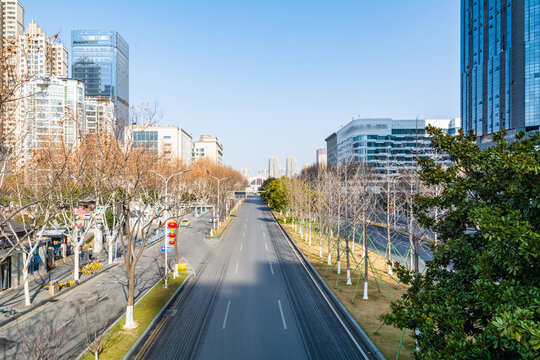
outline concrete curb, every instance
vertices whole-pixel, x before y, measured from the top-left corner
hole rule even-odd
[[[286,236],[288,240],[293,246],[309,268],[316,277],[320,284],[325,290],[327,294],[331,296],[333,301],[338,305],[341,311],[348,319],[351,324],[353,324],[358,332],[369,346],[371,347],[371,351],[374,356],[381,360],[385,360],[386,359],[377,347],[344,306],[334,293],[328,286],[316,270],[307,259],[302,252],[297,246],[288,233],[277,219],[271,209],[269,209],[270,213],[271,213],[273,218],[278,225]]]
[[[27,309],[20,312],[3,321],[0,321],[0,331],[5,326],[14,321],[25,315],[29,314],[50,302],[55,300],[60,297],[68,294],[75,289],[89,281],[97,278],[111,269],[120,264],[118,263],[114,263],[110,265],[108,263],[102,270],[94,274],[79,281],[79,283],[75,285],[70,287],[64,291],[62,291],[55,295],[51,296],[46,299],[38,301],[37,303],[33,304]]]
[[[231,218],[225,227],[218,236],[205,236],[206,239],[219,239],[221,240],[226,233],[228,229],[234,220],[233,217],[236,217],[236,214],[240,208],[243,204],[243,202],[242,202],[235,211],[232,212],[230,216]]]
[[[185,285],[189,280],[191,276],[189,273],[187,276],[179,287],[150,323],[122,359],[123,360],[127,360],[136,355],[138,349],[146,338],[150,331],[152,331],[157,321],[162,317],[164,312],[169,308],[171,304],[178,296],[183,289]],[[136,302],[138,303],[144,297],[142,297]],[[159,283],[161,280],[157,282]]]

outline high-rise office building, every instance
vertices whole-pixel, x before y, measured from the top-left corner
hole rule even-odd
[[[2,38],[6,40],[11,41],[15,44],[24,33],[24,8],[20,1],[16,0],[1,0],[2,16],[2,31],[3,35]],[[7,45],[8,41],[4,41],[4,45]]]
[[[119,126],[127,125],[129,121],[129,46],[119,33],[113,30],[108,31],[96,30],[73,30],[71,34],[72,40],[72,77],[83,81],[85,85],[86,95],[92,97],[104,97],[114,101]]]
[[[327,149],[325,148],[320,148],[316,150],[316,164],[318,168],[326,168],[327,164]]]
[[[296,158],[293,156],[287,156],[286,159],[286,167],[285,176],[289,177],[290,178],[294,177],[297,173],[296,164]]]
[[[491,134],[507,128],[510,137],[518,130],[530,131],[538,130],[540,123],[540,0],[519,1],[497,0],[462,0],[461,9],[461,113],[464,131],[472,130],[478,135],[480,143],[489,144],[492,140]]]
[[[279,162],[279,158],[275,156],[271,156],[269,159],[269,163],[268,172],[269,177],[273,177],[276,178],[280,177],[280,171]]]

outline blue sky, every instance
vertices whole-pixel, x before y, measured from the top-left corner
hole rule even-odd
[[[235,0],[147,1],[103,0],[83,1],[23,0],[27,24],[33,19],[50,34],[58,33],[70,51],[70,30],[80,28],[116,29],[130,45],[130,104],[157,101],[163,112],[161,124],[181,126],[197,138],[202,134],[217,135],[224,148],[224,162],[236,168],[249,167],[253,173],[268,166],[268,156],[277,155],[283,168],[287,154],[296,156],[298,165],[315,161],[315,149],[325,145],[324,138],[354,117],[446,118],[459,117],[459,2],[451,0],[337,0],[239,1]]]

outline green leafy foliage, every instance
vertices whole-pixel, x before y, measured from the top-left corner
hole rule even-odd
[[[400,299],[391,304],[391,313],[382,316],[386,323],[417,331],[415,336],[419,349],[414,355],[418,359],[458,358],[463,359],[540,359],[540,353],[540,153],[540,133],[525,138],[523,133],[518,134],[516,142],[508,143],[503,132],[494,136],[496,145],[484,150],[479,147],[474,134],[452,136],[444,134],[439,129],[429,128],[433,144],[439,150],[449,154],[455,165],[446,168],[426,159],[420,159],[422,181],[428,185],[442,185],[443,191],[439,196],[416,196],[415,212],[421,224],[439,233],[439,243],[433,246],[433,260],[427,263],[425,273],[415,277],[406,269],[396,264],[395,269],[401,281],[410,285],[408,292]],[[443,216],[436,220],[431,209],[438,206]]]
[[[280,211],[286,209],[289,203],[287,188],[286,179],[282,178],[278,179],[273,178],[269,178],[262,183],[261,190],[261,196],[273,210]]]

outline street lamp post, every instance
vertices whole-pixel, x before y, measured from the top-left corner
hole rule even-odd
[[[208,175],[212,178],[216,179],[218,184],[217,199],[217,203],[218,221],[218,229],[220,225],[220,182],[223,180],[229,179],[231,177],[225,177],[220,179],[214,176],[210,175]]]
[[[166,220],[169,216],[168,205],[168,183],[174,176],[182,174],[191,171],[192,169],[182,171],[178,172],[171,175],[167,178],[163,175],[156,172],[152,170],[147,170],[150,172],[162,178],[165,184],[165,204]],[[167,264],[167,245],[168,247],[167,240],[167,236],[164,236],[164,242],[165,250],[164,255],[165,259],[164,268],[165,281],[164,283],[166,289],[167,287],[167,275],[168,271]],[[178,255],[177,246],[178,240],[175,243],[175,262],[178,262]],[[165,223],[165,234],[167,229],[167,223]],[[178,267],[178,263],[175,264],[176,270]]]

